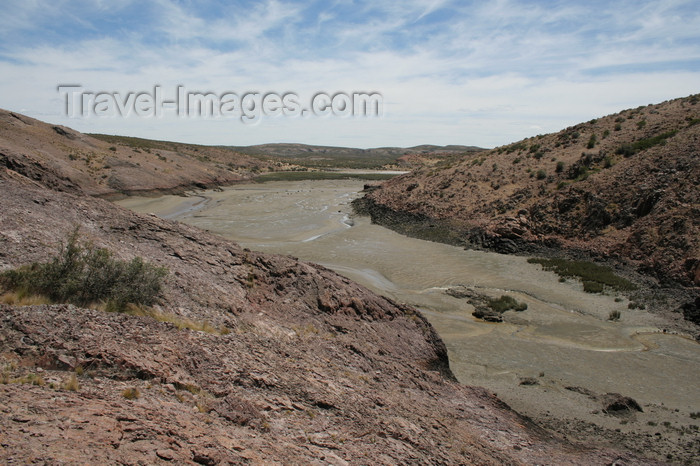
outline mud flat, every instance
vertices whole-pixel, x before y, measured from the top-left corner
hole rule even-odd
[[[360,195],[363,181],[309,181],[238,185],[218,191],[205,191],[189,197],[173,196],[130,198],[117,203],[132,209],[182,221],[216,233],[255,250],[293,255],[328,267],[392,299],[419,307],[447,343],[452,371],[462,383],[487,387],[518,411],[572,439],[595,439],[674,462],[692,462],[700,453],[700,438],[697,428],[700,405],[700,345],[681,331],[663,333],[665,328],[685,326],[639,309],[631,310],[624,296],[584,294],[580,283],[573,281],[561,283],[556,275],[526,262],[526,258],[462,248],[406,237],[352,214],[351,201]],[[487,323],[472,317],[473,307],[466,301],[444,293],[449,287],[464,286],[495,298],[506,293],[529,306],[525,312],[506,311],[503,323]],[[637,400],[643,411],[604,412],[604,394],[617,393]],[[612,310],[622,313],[619,322],[607,321]]]

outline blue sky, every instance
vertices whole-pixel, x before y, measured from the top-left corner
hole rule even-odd
[[[294,142],[362,147],[461,144],[490,147],[561,129],[572,124],[628,108],[700,92],[700,6],[696,0],[590,2],[497,0],[491,2],[432,0],[385,2],[338,0],[300,2],[276,0],[248,1],[105,0],[79,1],[5,0],[0,18],[0,107],[80,130],[209,144],[243,145],[274,142]],[[88,91],[146,92],[159,83],[166,91],[182,84],[188,89],[217,92],[295,92],[304,98],[320,91],[374,91],[384,95],[382,118],[298,117],[263,118],[257,125],[245,125],[236,119],[111,117],[70,118],[63,115],[62,97],[55,87],[64,83],[80,84]]]

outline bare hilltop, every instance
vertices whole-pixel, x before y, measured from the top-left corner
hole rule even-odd
[[[0,272],[49,262],[60,252],[72,231],[99,250],[96,261],[120,260],[143,267],[142,261],[166,271],[157,301],[146,307],[127,307],[127,312],[109,312],[102,303],[68,304],[25,293],[0,290],[0,462],[7,464],[486,464],[650,464],[629,453],[604,446],[575,444],[540,429],[483,389],[458,384],[450,372],[445,345],[418,311],[377,295],[323,267],[291,258],[253,252],[196,228],[152,216],[133,213],[98,197],[145,191],[170,191],[235,181],[262,167],[250,157],[212,149],[206,153],[156,142],[125,147],[2,110],[0,120]],[[21,268],[26,274],[40,270],[40,266]]]

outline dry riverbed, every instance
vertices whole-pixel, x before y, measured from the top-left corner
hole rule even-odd
[[[587,294],[578,281],[559,282],[558,277],[521,257],[476,251],[406,237],[371,223],[368,218],[353,216],[350,204],[364,184],[359,180],[274,182],[244,185],[181,196],[133,197],[117,202],[126,207],[191,224],[239,242],[242,246],[267,252],[288,254],[326,266],[382,294],[420,308],[448,346],[451,367],[457,378],[465,384],[485,386],[518,411],[572,439],[597,440],[624,447],[671,462],[695,462],[700,454],[700,437],[698,433],[700,406],[700,345],[690,337],[690,325],[629,307],[624,296]],[[459,285],[493,297],[509,295],[529,306],[524,312],[506,311],[503,323],[487,323],[474,318],[469,301],[448,295],[445,290]],[[643,412],[605,413],[604,394],[615,393],[637,400]],[[607,321],[613,310],[621,311],[620,322]]]

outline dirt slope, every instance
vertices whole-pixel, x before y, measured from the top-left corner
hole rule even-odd
[[[423,169],[390,180],[366,196],[367,206],[377,221],[388,223],[404,220],[432,223],[444,238],[506,252],[533,251],[542,246],[573,251],[582,251],[595,258],[617,258],[662,281],[696,288],[700,283],[700,127],[700,97],[696,95],[625,111],[571,127],[558,133],[538,136],[473,156],[469,154],[456,162],[432,169]]]

